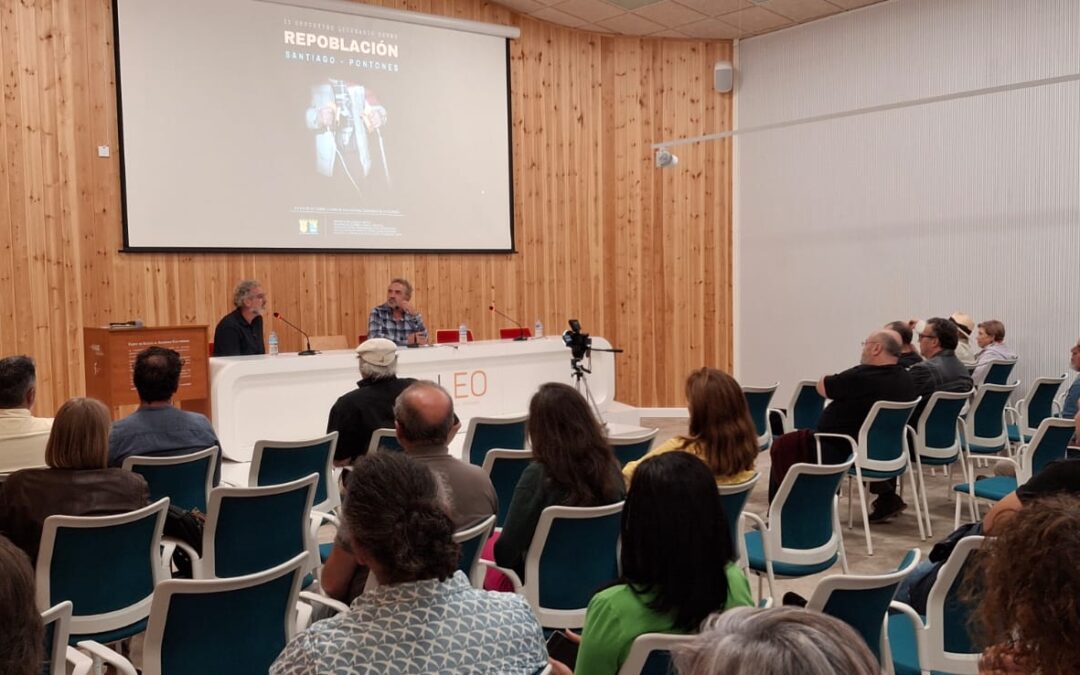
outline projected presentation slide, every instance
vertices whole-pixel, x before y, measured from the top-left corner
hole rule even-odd
[[[130,249],[429,250],[512,250],[512,220],[506,38],[253,0],[116,0],[126,248]]]

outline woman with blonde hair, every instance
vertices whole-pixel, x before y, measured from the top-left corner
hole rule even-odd
[[[651,457],[673,451],[689,452],[703,460],[712,471],[718,484],[734,484],[744,482],[753,477],[755,463],[758,453],[757,436],[742,389],[732,377],[717,369],[703,367],[692,372],[687,378],[685,391],[690,415],[688,433],[684,436],[678,436],[651,450],[639,460],[627,463],[622,472],[628,484],[640,462]]]
[[[149,498],[148,486],[142,477],[132,472],[117,468],[107,468],[108,442],[111,420],[109,411],[101,402],[91,398],[73,398],[63,404],[56,415],[46,447],[45,460],[48,468],[24,469],[11,474],[0,491],[0,531],[36,562],[42,529],[46,518],[53,515],[97,516],[126,512],[146,506]]]

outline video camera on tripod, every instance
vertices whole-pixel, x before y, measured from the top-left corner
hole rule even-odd
[[[562,336],[565,346],[571,349],[573,360],[579,361],[586,357],[592,345],[592,340],[588,333],[582,333],[579,320],[574,319],[570,319],[568,323],[571,329],[564,332]]]

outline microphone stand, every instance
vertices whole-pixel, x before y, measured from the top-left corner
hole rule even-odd
[[[493,302],[489,307],[491,311],[515,324],[519,330],[518,336],[512,339],[515,341],[525,341],[528,339],[525,335],[525,328],[520,322],[501,311],[497,309]]]
[[[306,343],[306,349],[298,352],[298,356],[313,355],[319,354],[319,353],[311,348],[310,337],[305,331],[298,326],[292,323],[276,312],[273,315],[275,319],[281,320],[282,322],[298,331],[305,337]]]

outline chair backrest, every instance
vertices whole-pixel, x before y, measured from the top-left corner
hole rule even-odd
[[[792,430],[809,429],[816,429],[825,405],[825,398],[818,393],[816,381],[804,380],[797,383],[791,398],[788,411]]]
[[[402,452],[403,448],[397,438],[395,428],[380,428],[373,432],[369,443],[368,454],[372,454],[378,452]]]
[[[632,461],[638,460],[649,451],[659,430],[653,429],[633,436],[609,437],[608,440],[621,467]]]
[[[311,336],[310,341],[311,349],[319,351],[342,350],[347,350],[349,346],[345,335],[324,335],[322,336]]]
[[[985,373],[982,383],[1001,385],[1008,384],[1009,378],[1017,362],[1017,359],[994,359],[987,363],[988,367]]]
[[[743,541],[740,531],[741,516],[749,496],[760,478],[760,474],[755,474],[752,478],[741,483],[721,485],[717,486],[724,512],[732,539],[735,546],[734,550],[739,551]]]
[[[512,497],[522,474],[532,460],[532,452],[525,450],[493,449],[486,454],[482,467],[494,486],[498,502],[498,512],[496,516],[496,527],[501,527],[505,520]]]
[[[976,672],[980,651],[968,633],[970,608],[960,599],[963,582],[963,571],[972,552],[981,547],[984,537],[974,536],[961,539],[956,545],[946,562],[941,568],[928,596],[925,626],[928,650],[920,651],[920,666],[925,670],[952,672]]]
[[[460,342],[459,330],[455,328],[453,329],[436,329],[436,344],[456,343]],[[467,341],[470,342],[474,340],[472,330],[468,328],[467,333]]]
[[[798,463],[792,466],[785,476],[769,508],[769,527],[764,535],[770,538],[772,556],[775,561],[798,564],[819,564],[837,555],[843,542],[836,509],[837,491],[843,478],[854,462],[854,456],[839,464],[820,464]]]
[[[1067,376],[1063,374],[1055,377],[1040,377],[1033,382],[1025,398],[1020,404],[1021,432],[1028,434],[1034,433],[1035,428],[1045,419],[1053,416],[1053,402],[1061,385],[1065,380]]]
[[[472,417],[469,422],[464,442],[465,456],[472,465],[481,466],[488,451],[495,448],[514,449],[525,449],[525,426],[529,415],[521,415],[497,417]]]
[[[1020,448],[1019,453],[1020,470],[1017,475],[1018,484],[1023,484],[1042,471],[1047,465],[1056,460],[1066,458],[1069,444],[1075,432],[1075,424],[1073,420],[1051,417],[1043,420],[1039,425],[1031,441]]]
[[[40,611],[66,601],[72,601],[71,642],[82,636],[120,631],[142,621],[148,616],[153,590],[164,574],[161,562],[160,544],[169,499],[163,498],[143,508],[123,514],[104,516],[51,516],[45,519],[36,569],[36,602]]]
[[[514,327],[510,328],[500,328],[500,339],[517,339],[520,337],[532,337],[532,330],[528,327]]]
[[[526,557],[523,593],[542,626],[552,628],[579,628],[584,625],[585,610],[591,597],[597,590],[618,578],[618,549],[623,501],[606,506],[594,507],[549,506],[542,511]]]
[[[202,566],[204,578],[230,578],[261,572],[291,559],[301,553],[309,554],[309,564],[305,572],[317,565],[318,553],[309,532],[309,523],[318,475],[313,473],[306,477],[283,484],[260,487],[217,487],[212,490],[203,536]]]
[[[632,644],[626,660],[620,668],[617,675],[667,675],[671,672],[671,650],[680,645],[689,643],[696,636],[655,633],[644,633],[637,637]]]
[[[255,443],[250,469],[248,485],[253,487],[258,486],[279,485],[300,479],[315,472],[319,478],[315,493],[313,509],[326,512],[336,509],[341,503],[339,489],[333,474],[333,461],[339,432],[334,431],[324,436],[308,440],[296,441],[280,441],[260,440]]]
[[[219,449],[216,445],[203,450],[188,454],[171,456],[129,456],[124,459],[122,468],[141,475],[147,482],[151,501],[156,501],[167,496],[171,504],[186,510],[198,509],[205,514],[207,507],[207,501],[212,485]]]
[[[768,448],[771,444],[772,436],[768,421],[768,408],[779,383],[774,384],[766,387],[757,387],[743,386],[742,390],[748,405],[751,418],[754,424],[759,448],[763,450]]]
[[[920,455],[945,459],[959,456],[961,448],[958,421],[974,391],[965,392],[949,392],[939,391],[933,393],[917,424],[917,451]]]
[[[1005,447],[1009,441],[1008,430],[1005,420],[1005,410],[1010,398],[1019,385],[1018,381],[1008,385],[984,384],[976,386],[976,394],[964,424],[965,436],[968,443],[991,447]]]
[[[859,432],[857,462],[861,468],[881,471],[894,471],[905,465],[908,460],[908,439],[906,427],[912,413],[919,401],[918,396],[915,400],[906,402],[878,401],[872,407]]]
[[[143,649],[143,675],[164,675],[196,673],[203,675],[266,672],[295,632],[295,608],[307,558],[302,554],[262,572],[229,579],[199,580],[164,580],[155,591]]]
[[[878,660],[883,659],[882,641],[886,615],[898,587],[919,562],[920,552],[918,548],[912,548],[906,554],[902,562],[895,571],[874,575],[830,575],[820,581],[806,605],[806,609],[822,612],[840,619],[850,625],[866,642]]]
[[[487,567],[482,567],[479,562],[483,548],[495,526],[496,518],[493,514],[473,526],[455,532],[452,539],[461,546],[460,557],[458,569],[465,573],[474,587],[482,588]]]

